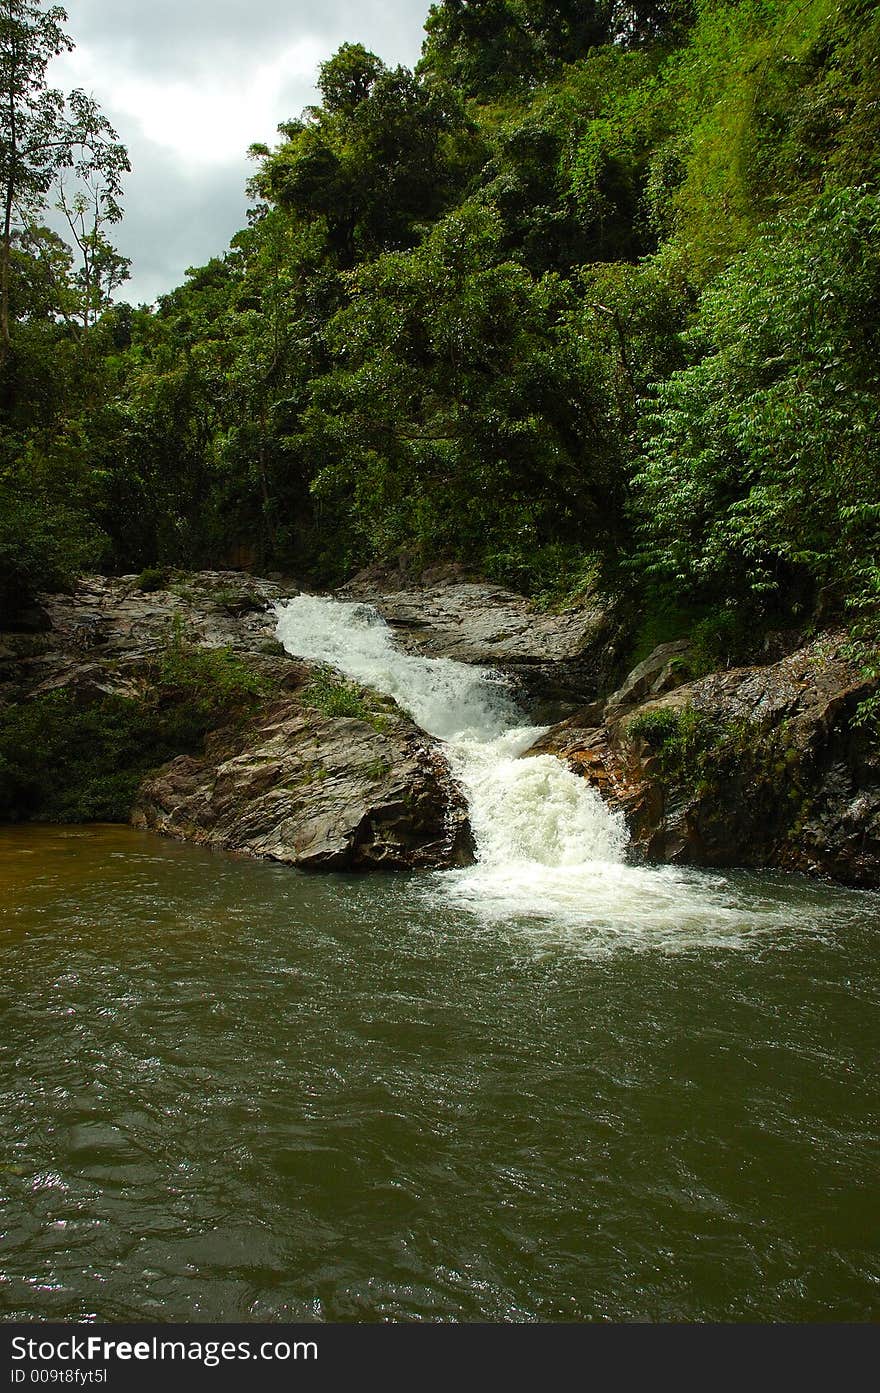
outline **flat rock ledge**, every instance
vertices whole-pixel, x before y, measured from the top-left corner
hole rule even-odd
[[[828,632],[776,662],[715,672],[696,681],[686,681],[683,645],[666,645],[654,652],[606,702],[592,704],[554,727],[525,754],[555,753],[626,815],[634,853],[652,861],[722,867],[780,868],[825,876],[850,887],[880,887],[880,748],[875,734],[855,717],[861,702],[878,688],[851,656],[844,633]],[[695,753],[671,766],[660,742],[646,734],[643,717],[669,721],[686,712]]]

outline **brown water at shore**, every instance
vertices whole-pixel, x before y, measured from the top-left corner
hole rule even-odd
[[[311,877],[114,827],[0,829],[0,1011],[3,1069],[0,1091],[0,1308],[7,1319],[868,1320],[877,1317],[876,1075],[880,908],[877,898],[777,877],[694,877],[695,895],[711,892],[745,931],[675,937],[558,931],[548,922],[480,917],[450,904],[435,877]]]

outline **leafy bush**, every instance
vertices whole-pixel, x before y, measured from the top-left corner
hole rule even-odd
[[[722,609],[703,619],[694,625],[690,635],[691,647],[689,655],[689,668],[695,678],[747,659],[755,634],[754,628],[749,624],[746,616],[732,609]]]
[[[0,820],[89,821],[127,821],[140,782],[154,769],[179,754],[199,752],[209,731],[240,723],[272,689],[271,681],[252,671],[229,649],[198,649],[187,645],[177,626],[162,653],[145,669],[151,685],[142,700],[110,695],[85,701],[63,690],[0,710]]]
[[[145,593],[151,593],[166,588],[169,580],[169,574],[167,570],[162,568],[146,568],[139,575],[136,582],[138,589]]]
[[[67,589],[84,566],[94,561],[100,549],[100,540],[82,512],[66,505],[56,504],[17,479],[0,482],[0,626],[13,615],[22,601],[36,592]]]
[[[600,558],[574,544],[555,542],[527,550],[509,550],[490,553],[484,559],[485,570],[488,577],[533,597],[535,605],[542,609],[561,609],[573,605],[596,586],[599,576]]]
[[[162,651],[150,666],[150,675],[155,683],[160,702],[179,709],[204,731],[232,719],[240,718],[273,690],[274,683],[263,674],[256,672],[228,647],[210,648],[193,645],[185,637],[182,623],[177,615]]]
[[[70,693],[58,692],[0,711],[0,820],[40,820],[64,822],[127,821],[138,785],[150,770],[183,750],[172,721],[143,702],[112,696],[82,704]]]
[[[299,695],[304,705],[309,706],[332,718],[345,717],[366,721],[378,730],[384,729],[388,719],[394,712],[393,703],[339,676],[331,667],[321,667],[308,685],[303,688]]]
[[[789,217],[763,236],[704,295],[689,343],[695,360],[659,386],[642,468],[636,482],[643,565],[648,574],[694,596],[726,595],[768,598],[806,586],[808,594],[829,583],[857,584],[860,559],[877,551],[880,540],[880,463],[875,446],[880,385],[880,197],[848,189],[823,198],[810,212]]]
[[[662,780],[686,786],[696,786],[704,776],[707,758],[721,738],[721,731],[710,718],[688,705],[680,708],[663,707],[647,711],[631,719],[626,728],[627,738],[644,740],[656,757]]]
[[[675,709],[667,707],[641,713],[628,723],[626,737],[646,741],[655,762],[651,772],[667,794],[676,792],[698,797],[710,794],[725,810],[724,816],[732,820],[746,804],[751,811],[747,814],[767,826],[776,826],[783,835],[793,830],[807,805],[817,769],[802,761],[785,722],[776,727],[747,720],[721,722],[690,706]]]

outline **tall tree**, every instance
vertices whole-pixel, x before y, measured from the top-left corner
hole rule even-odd
[[[544,0],[440,0],[431,6],[425,25],[426,35],[419,71],[423,75],[441,76],[480,101],[490,101],[517,87],[533,85],[547,79],[560,65],[581,60],[591,48],[609,41],[612,17],[612,0],[558,0],[553,5]]]
[[[11,343],[10,282],[13,243],[17,234],[41,221],[52,187],[65,170],[80,187],[62,194],[62,203],[82,257],[86,300],[94,307],[97,267],[108,268],[110,250],[103,230],[107,223],[118,221],[121,174],[129,168],[126,151],[93,100],[78,90],[65,99],[62,92],[47,85],[50,60],[75,46],[62,27],[68,18],[63,7],[53,5],[46,7],[38,0],[0,0],[0,196],[2,200],[2,226],[0,230],[0,358],[8,360]]]

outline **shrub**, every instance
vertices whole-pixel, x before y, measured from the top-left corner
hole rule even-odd
[[[145,670],[152,685],[142,700],[112,695],[84,701],[64,690],[0,710],[0,820],[87,821],[127,821],[140,783],[153,770],[177,755],[200,752],[209,731],[239,724],[273,688],[271,680],[252,671],[230,649],[198,649],[184,642],[179,625],[175,626],[164,649]]]
[[[680,708],[664,707],[646,711],[630,720],[626,728],[627,738],[644,740],[656,757],[660,776],[663,781],[687,787],[694,787],[702,780],[706,772],[707,756],[723,737],[723,732],[709,717],[688,705]]]
[[[643,563],[648,574],[689,596],[767,602],[783,593],[807,595],[835,583],[854,594],[860,586],[860,564],[876,553],[880,520],[880,476],[875,445],[880,362],[876,309],[880,292],[880,198],[857,188],[822,197],[810,212],[793,214],[762,235],[704,295],[694,329],[687,337],[695,361],[658,387],[641,474],[635,480]]]
[[[138,589],[145,593],[150,593],[164,588],[168,585],[169,574],[167,570],[160,568],[146,568],[139,575],[136,582]]]
[[[303,703],[332,718],[346,717],[365,721],[378,730],[384,729],[388,719],[394,710],[393,703],[342,678],[329,667],[318,668],[315,678],[299,694]]]
[[[0,714],[0,819],[17,821],[32,819],[63,822],[128,820],[138,785],[150,770],[181,751],[171,726],[155,709],[130,698],[110,696],[84,704],[67,692],[57,692],[8,708]]]

